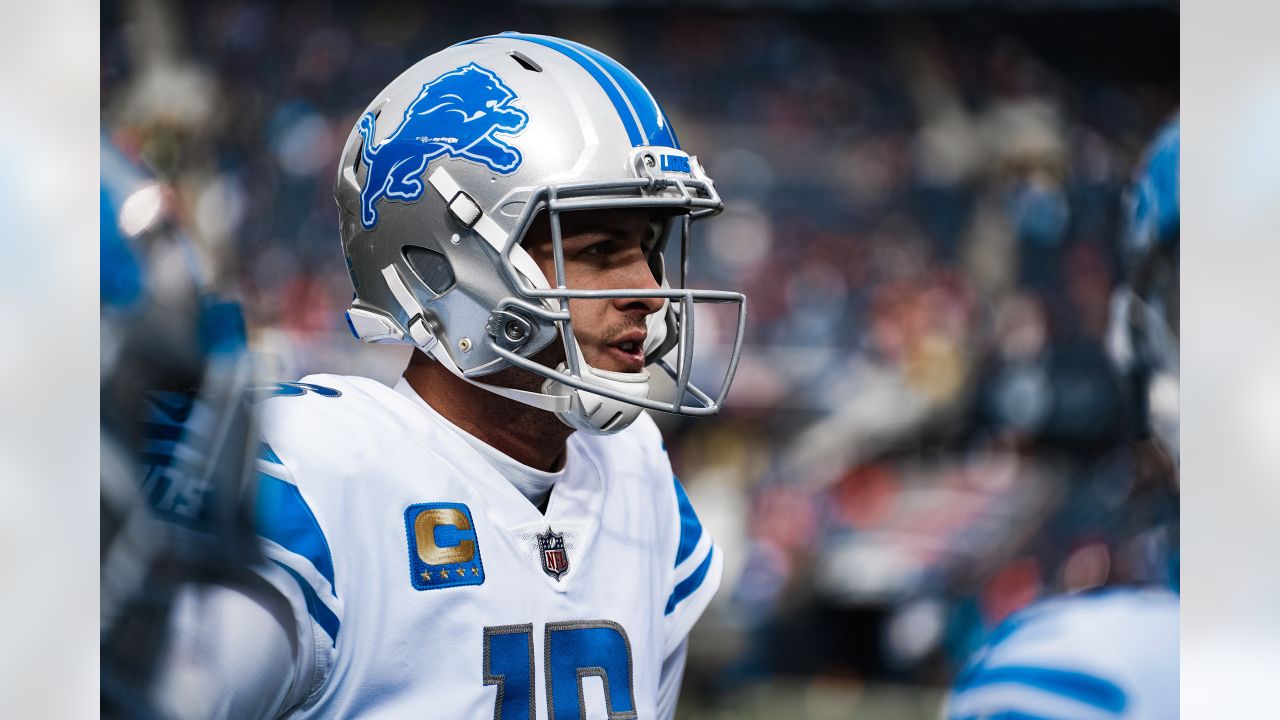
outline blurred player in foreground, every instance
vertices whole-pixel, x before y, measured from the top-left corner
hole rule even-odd
[[[557,38],[510,33],[463,42],[420,61],[376,95],[345,143],[336,183],[343,249],[356,293],[347,317],[353,334],[365,342],[407,342],[417,349],[394,389],[364,378],[315,375],[267,389],[259,406],[264,431],[256,512],[268,559],[260,571],[271,588],[204,593],[181,624],[175,653],[203,679],[205,706],[176,690],[168,695],[172,712],[197,716],[543,718],[672,717],[683,671],[687,634],[718,587],[723,561],[674,476],[659,431],[643,409],[691,415],[713,415],[723,402],[740,352],[745,311],[742,294],[683,288],[691,223],[723,209],[718,194],[696,158],[683,151],[661,108],[631,72],[592,48]],[[718,386],[706,393],[692,383],[695,306],[706,302],[736,307],[736,336]],[[678,245],[682,257],[669,276],[663,252]]]
[[[256,542],[241,498],[251,463],[252,418],[241,397],[251,378],[238,307],[217,298],[202,270],[202,263],[169,210],[168,189],[103,139],[101,146],[101,693],[103,717],[149,717],[154,710],[147,699],[148,689],[165,664],[159,659],[167,639],[165,628],[179,597],[196,584],[239,582],[256,556]]]

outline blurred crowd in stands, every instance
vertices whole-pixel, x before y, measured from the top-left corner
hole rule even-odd
[[[314,371],[373,372],[341,319],[351,291],[341,260],[331,188],[340,146],[371,94],[421,56],[461,39],[508,29],[568,36],[601,49],[629,66],[664,104],[684,147],[700,157],[726,200],[727,211],[697,230],[691,285],[741,290],[748,295],[748,341],[726,412],[716,421],[662,419],[677,472],[729,560],[715,609],[698,629],[690,664],[693,709],[760,679],[783,675],[944,685],[987,628],[1039,595],[1131,581],[1177,586],[1177,486],[1174,466],[1150,462],[1126,440],[1130,409],[1104,348],[1110,293],[1122,278],[1120,196],[1144,144],[1178,102],[1177,16],[1157,9],[980,13],[751,9],[521,3],[475,12],[466,3],[166,3],[103,4],[102,104],[107,135],[175,185],[177,205],[220,282],[243,300],[252,338],[286,381]],[[391,381],[399,355],[380,372]]]

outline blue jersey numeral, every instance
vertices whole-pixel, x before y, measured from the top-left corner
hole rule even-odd
[[[531,624],[488,627],[484,628],[484,668],[483,685],[497,685],[497,696],[494,716],[495,720],[534,720],[534,664]]]
[[[628,638],[620,624],[608,621],[549,623],[546,628],[546,656],[548,660],[548,697],[549,719],[559,718],[570,720],[585,717],[585,708],[581,706],[580,680],[588,675],[601,677],[604,685],[608,718],[634,718],[636,714],[632,683],[632,656]]]
[[[544,643],[548,720],[577,720],[585,716],[581,684],[585,676],[600,676],[604,686],[606,707],[610,720],[636,717],[633,683],[632,655],[629,640],[623,627],[615,622],[600,620],[547,623]],[[534,662],[531,625],[485,627],[483,683],[498,686],[494,716],[495,720],[531,720],[534,716]]]

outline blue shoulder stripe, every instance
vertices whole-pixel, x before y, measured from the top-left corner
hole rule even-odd
[[[1127,703],[1126,694],[1119,686],[1105,679],[1082,672],[1030,666],[1004,666],[986,668],[963,679],[963,683],[958,683],[955,690],[957,694],[974,688],[998,684],[1012,684],[1030,687],[1064,697],[1114,713],[1122,713]]]
[[[675,562],[677,567],[691,555],[702,535],[702,526],[687,495],[677,477],[673,474],[673,480],[678,501],[680,520],[680,537]]]
[[[340,622],[336,615],[319,599],[311,585],[295,571],[283,563],[273,560],[278,565],[292,576],[301,588],[303,592],[309,614],[331,638],[331,642],[336,645],[337,634],[340,630]]]
[[[667,602],[664,615],[670,615],[674,610],[677,604],[686,598],[699,588],[704,580],[709,570],[714,552],[714,547],[707,554],[705,559],[689,577],[676,585]]]
[[[258,475],[258,489],[255,510],[255,524],[258,534],[294,553],[307,558],[330,584],[331,588],[335,587],[332,557],[321,527],[295,485],[259,471]]]

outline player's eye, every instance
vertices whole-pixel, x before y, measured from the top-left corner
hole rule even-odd
[[[594,256],[607,256],[613,254],[615,251],[614,243],[611,241],[594,242],[583,250],[583,254]]]

